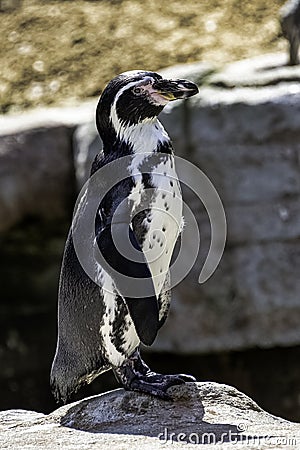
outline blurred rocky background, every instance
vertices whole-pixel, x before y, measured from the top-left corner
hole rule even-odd
[[[300,66],[288,66],[288,44],[282,36],[278,19],[282,1],[220,1],[186,2],[171,0],[164,5],[157,1],[22,1],[0,1],[1,57],[0,93],[1,98],[0,137],[0,314],[0,409],[22,408],[48,412],[56,408],[49,389],[49,371],[55,349],[57,285],[64,243],[76,197],[87,176],[92,159],[101,146],[93,124],[97,97],[108,80],[120,72],[134,68],[157,70],[168,75],[189,78],[200,84],[200,95],[187,102],[172,103],[160,117],[173,139],[177,154],[197,164],[213,182],[224,204],[228,225],[228,240],[223,258],[216,272],[205,284],[199,285],[197,281],[210,241],[210,225],[202,204],[188,188],[184,188],[185,200],[197,217],[201,236],[201,250],[196,264],[186,279],[174,289],[170,315],[156,342],[144,357],[153,369],[164,372],[180,371],[194,374],[200,380],[210,380],[231,384],[244,391],[270,412],[294,420],[300,420],[300,326]],[[111,388],[117,385],[109,372],[79,392],[77,398]]]

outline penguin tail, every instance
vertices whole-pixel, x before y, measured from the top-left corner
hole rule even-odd
[[[102,373],[111,369],[110,365],[104,363],[102,359],[95,358],[85,359],[84,364],[83,365],[81,360],[77,358],[72,358],[70,354],[65,355],[63,348],[59,347],[54,358],[50,375],[50,388],[58,404],[65,404],[69,401],[71,396],[77,392],[81,386],[91,383],[92,381]]]
[[[50,376],[50,387],[55,399],[58,404],[66,404],[70,398],[79,388],[81,384],[77,381],[77,377],[75,377],[69,365],[66,365],[56,357],[55,358],[52,365]]]

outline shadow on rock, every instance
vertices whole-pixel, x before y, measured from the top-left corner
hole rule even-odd
[[[209,423],[203,420],[204,414],[204,408],[198,386],[195,382],[171,388],[170,392],[174,402],[165,401],[146,395],[119,389],[104,394],[86,399],[71,406],[61,418],[60,422],[62,426],[93,433],[129,434],[134,435],[144,435],[160,439],[161,443],[180,442],[195,444],[210,444],[226,442],[237,442],[245,439],[237,425],[225,423]]]

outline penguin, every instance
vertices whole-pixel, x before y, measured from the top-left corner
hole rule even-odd
[[[96,110],[96,125],[103,144],[102,150],[94,160],[86,190],[80,201],[80,207],[74,214],[73,220],[66,242],[61,269],[58,298],[58,331],[57,344],[50,377],[51,389],[58,402],[66,403],[81,386],[91,382],[103,372],[112,370],[117,380],[125,389],[141,392],[164,399],[169,400],[168,387],[196,380],[193,376],[182,374],[166,375],[153,372],[142,359],[140,353],[141,343],[148,346],[153,343],[159,330],[167,318],[171,299],[169,268],[174,247],[183,227],[181,188],[176,172],[173,148],[170,138],[157,117],[169,102],[178,99],[185,99],[198,93],[197,85],[187,80],[177,79],[173,80],[165,79],[159,74],[151,71],[136,70],[123,73],[111,80],[101,94]],[[87,216],[86,212],[89,204],[96,204],[95,215],[92,225],[94,236],[87,258],[94,261],[95,277],[88,273],[76,246],[78,239],[77,222]],[[121,179],[111,183],[118,169],[119,162],[125,160],[125,174]],[[102,198],[97,190],[98,184],[91,181],[96,178],[104,186],[108,186]],[[83,231],[78,240],[84,243],[86,238]]]

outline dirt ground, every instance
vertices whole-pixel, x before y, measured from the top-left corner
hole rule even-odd
[[[67,99],[71,102],[93,96],[97,96],[108,81],[120,72],[137,68],[155,70],[178,63],[204,61],[222,65],[227,62],[264,53],[284,50],[287,42],[281,37],[277,14],[284,0],[254,0],[247,2],[240,0],[110,0],[87,1],[55,0],[1,0],[0,5],[0,31],[1,35],[0,58],[0,112],[17,111],[36,106],[62,103]]]

